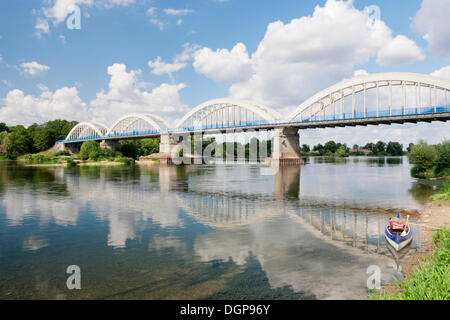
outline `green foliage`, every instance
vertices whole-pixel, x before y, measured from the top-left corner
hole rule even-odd
[[[389,141],[386,147],[386,152],[388,155],[395,156],[402,156],[403,154],[403,145],[397,142],[393,142]]]
[[[55,153],[53,153],[53,156],[70,156],[70,152],[66,150],[61,150],[63,151],[59,151]]]
[[[24,154],[28,153],[33,152],[33,141],[31,137],[29,135],[27,131],[23,126],[20,125],[15,127],[11,128],[11,135],[14,151],[17,154]]]
[[[67,158],[66,163],[67,163],[67,167],[73,167],[77,165],[75,161],[71,158]]]
[[[346,148],[344,146],[340,146],[335,153],[335,156],[338,157],[344,157],[348,156],[347,151],[346,153]]]
[[[3,131],[9,132],[9,130],[8,126],[4,123],[2,123],[4,122],[0,123],[0,132],[5,132]]]
[[[98,143],[94,141],[84,141],[80,149],[80,153],[79,155],[81,160],[87,160],[87,159],[96,161],[97,160],[102,156],[102,151],[100,147],[99,143]]]
[[[135,141],[137,140],[133,141],[125,141],[121,142],[120,151],[122,152],[123,156],[131,158],[136,159],[138,158],[140,153],[139,146],[139,141]]]
[[[0,156],[5,156],[10,159],[15,157],[14,150],[14,148],[11,134],[6,131],[2,131],[1,133],[0,131]]]
[[[411,163],[418,167],[417,171],[424,171],[433,167],[437,158],[437,154],[435,146],[428,145],[425,141],[421,140],[418,144],[411,147],[411,152],[407,155]]]
[[[436,146],[436,151],[437,153],[435,163],[436,167],[435,168],[435,173],[438,174],[442,171],[448,168],[450,168],[450,141],[448,140],[447,140]]]
[[[450,201],[450,180],[447,180],[441,187],[438,192],[430,197],[431,200],[445,200]]]
[[[431,259],[422,261],[413,274],[404,281],[399,283],[399,292],[392,294],[386,294],[386,292],[372,292],[369,297],[372,299],[397,300],[450,300],[450,228],[442,228],[433,235],[434,250]]]
[[[142,139],[140,142],[140,155],[145,156],[155,153],[157,153],[159,152],[159,148],[160,140],[158,139]]]
[[[310,152],[310,146],[306,144],[302,144],[301,151],[302,153],[306,153]]]

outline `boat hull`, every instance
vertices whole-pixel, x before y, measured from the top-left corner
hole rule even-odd
[[[412,240],[412,235],[411,230],[408,226],[408,231],[406,235],[402,236],[397,233],[394,234],[390,232],[389,227],[386,227],[385,232],[385,237],[389,244],[397,251],[401,250],[402,249],[409,244]]]

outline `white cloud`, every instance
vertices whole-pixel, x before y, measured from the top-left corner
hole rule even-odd
[[[187,111],[187,107],[181,103],[179,93],[180,90],[187,86],[184,84],[171,84],[163,83],[157,87],[153,88],[151,92],[141,90],[141,84],[138,80],[138,76],[141,74],[141,70],[135,70],[127,71],[125,64],[115,64],[108,67],[108,73],[111,77],[109,84],[109,92],[102,91],[96,94],[96,98],[90,103],[94,108],[90,108],[91,118],[104,123],[111,123],[120,117],[130,113],[136,113],[145,114],[150,113],[157,114],[171,121],[174,117],[182,115]]]
[[[40,18],[38,18],[35,27],[36,31],[36,35],[39,39],[42,35],[42,33],[48,33],[49,31],[49,25],[47,20]]]
[[[420,33],[427,42],[429,51],[440,57],[447,56],[450,52],[450,27],[449,23],[450,9],[450,1],[446,0],[423,0],[421,7],[413,18],[412,27]]]
[[[187,61],[191,59],[193,53],[199,48],[198,45],[192,45],[187,43],[183,45],[183,51],[174,58],[173,63],[167,63],[163,62],[161,57],[158,56],[154,61],[149,61],[148,66],[152,69],[152,73],[158,75],[168,74],[170,75],[175,72],[179,71],[187,66]]]
[[[156,7],[152,7],[147,10],[147,15],[150,16],[155,16],[157,11],[157,8]]]
[[[86,115],[87,110],[86,105],[78,96],[78,92],[76,88],[63,87],[53,92],[49,91],[45,86],[39,86],[42,91],[40,96],[36,97],[31,95],[26,95],[23,91],[16,89],[9,91],[6,96],[1,102],[4,106],[0,108],[0,118],[12,125],[17,124],[29,125],[35,122],[43,122],[60,118],[67,119],[83,119]]]
[[[450,65],[448,65],[444,67],[431,73],[430,74],[430,75],[442,78],[449,80],[450,80]]]
[[[368,73],[367,71],[363,69],[358,69],[360,70],[355,70],[353,74],[354,77],[360,76],[364,76],[369,75],[369,71]]]
[[[215,52],[208,48],[203,48],[195,52],[193,65],[197,73],[202,74],[216,81],[223,82],[239,82],[248,80],[252,73],[252,68],[246,47],[243,43],[237,43],[230,52],[228,49],[217,49]]]
[[[154,61],[150,61],[148,62],[148,66],[152,69],[152,73],[157,75],[168,74],[179,71],[187,66],[186,62],[181,62],[175,61],[172,64],[163,62],[161,57],[159,55]]]
[[[50,67],[45,65],[42,65],[35,61],[31,62],[25,62],[20,65],[24,73],[30,76],[34,77],[43,72],[50,70]]]
[[[66,37],[64,35],[60,35],[59,38],[60,39],[62,44],[65,45],[66,41]]]
[[[197,71],[217,81],[231,81],[230,95],[237,98],[260,101],[271,107],[289,110],[320,90],[351,76],[355,67],[365,63],[382,51],[386,44],[393,40],[391,29],[381,20],[372,21],[367,10],[357,10],[351,2],[328,0],[324,6],[316,6],[313,15],[294,19],[287,23],[277,21],[269,24],[264,37],[248,62],[244,45],[240,46],[239,54],[235,54],[235,59],[230,58],[231,54],[226,49],[214,52],[206,47],[195,55],[194,66]],[[221,63],[227,60],[227,64]]]
[[[417,61],[421,61],[425,59],[425,56],[422,49],[413,41],[402,35],[398,35],[398,36],[389,41],[386,45],[379,50],[377,57],[377,63],[382,66],[390,65],[394,65],[405,64]]]
[[[4,62],[3,61],[3,58],[1,54],[0,55],[0,63]]]
[[[180,9],[166,8],[168,9],[164,9],[164,12],[169,15],[178,16],[182,16],[186,15],[190,13],[193,13],[194,11],[190,9]]]

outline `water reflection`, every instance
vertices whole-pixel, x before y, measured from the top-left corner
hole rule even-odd
[[[382,231],[391,211],[400,208],[420,208],[420,203],[409,192],[414,182],[409,176],[409,165],[403,161],[383,162],[385,166],[373,166],[373,160],[361,157],[338,162],[315,160],[302,167],[283,167],[273,176],[260,175],[261,166],[240,164],[231,165],[127,167],[107,168],[83,167],[70,169],[44,168],[2,167],[0,173],[0,256],[9,258],[0,260],[0,281],[7,284],[0,288],[0,297],[10,297],[7,293],[18,292],[18,297],[27,296],[23,291],[26,287],[29,295],[72,298],[112,297],[133,298],[169,298],[180,292],[179,298],[231,297],[239,290],[250,299],[280,294],[284,298],[362,298],[366,292],[367,267],[374,263],[382,267],[383,283],[392,280],[393,272],[383,241]],[[73,259],[88,269],[90,290],[70,294],[61,289],[65,274],[53,278],[56,271],[74,263]],[[257,275],[260,280],[256,287],[240,288],[237,281],[244,274],[250,278]],[[47,289],[36,283],[37,276]],[[27,280],[37,285],[28,288]],[[179,292],[180,284],[188,290]],[[104,287],[114,279],[114,285]],[[33,261],[27,254],[33,253]],[[192,285],[200,281],[200,287]]]

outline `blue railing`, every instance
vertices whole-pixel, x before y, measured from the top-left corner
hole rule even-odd
[[[437,113],[443,113],[450,112],[450,106],[437,106],[439,107],[408,108],[404,109],[382,110],[377,112],[373,111],[367,112],[346,113],[337,115],[329,115],[315,116],[304,119],[292,121],[290,122],[309,122],[330,121],[354,119],[375,118],[381,117],[400,116],[415,115]],[[93,136],[73,139],[61,140],[56,142],[70,142],[92,140],[98,140],[107,138],[122,137],[145,136],[145,135],[154,134],[186,132],[205,130],[221,129],[245,127],[258,126],[280,123],[279,121],[270,122],[266,120],[257,120],[251,121],[233,123],[215,124],[191,127],[185,127],[173,129],[156,130],[136,131],[125,133],[118,133],[99,136]]]
[[[357,119],[374,118],[381,117],[400,116],[415,115],[435,113],[441,113],[450,112],[450,106],[440,106],[435,109],[434,107],[416,108],[397,109],[389,110],[382,110],[377,112],[373,111],[364,113],[365,112],[347,113],[336,115],[319,115],[295,121],[293,122],[311,122],[330,121],[352,119]]]

